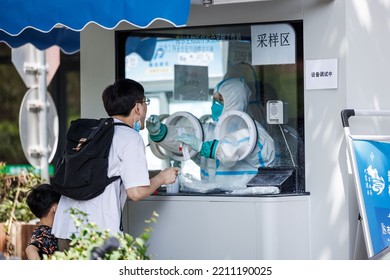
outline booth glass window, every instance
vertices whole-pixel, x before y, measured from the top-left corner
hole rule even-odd
[[[162,123],[176,112],[188,112],[195,116],[203,125],[211,121],[211,107],[214,90],[218,83],[227,78],[241,78],[251,90],[246,113],[266,130],[275,142],[275,157],[271,164],[259,168],[259,173],[265,186],[274,184],[275,177],[282,193],[305,193],[304,130],[303,44],[303,21],[291,21],[196,27],[121,31],[116,31],[116,78],[129,78],[140,82],[144,87],[146,96],[151,100],[147,118],[151,115],[159,115]],[[140,132],[147,146],[146,150],[149,170],[160,170],[172,165],[181,165],[180,159],[170,156],[171,154],[150,141],[147,130],[145,129]],[[185,161],[186,168],[196,177],[201,171],[195,160]],[[283,173],[292,175],[284,177]]]

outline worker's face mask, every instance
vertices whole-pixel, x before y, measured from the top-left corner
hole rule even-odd
[[[214,100],[211,107],[212,116],[212,120],[217,122],[222,113],[223,109],[223,104],[218,101]]]

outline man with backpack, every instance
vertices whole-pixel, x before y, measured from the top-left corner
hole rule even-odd
[[[145,127],[145,121],[149,99],[146,99],[142,85],[131,79],[121,79],[106,88],[103,92],[102,98],[105,109],[108,115],[113,118],[114,127],[111,145],[109,149],[107,178],[118,178],[102,189],[102,193],[88,199],[74,199],[64,195],[60,199],[54,221],[52,232],[59,240],[59,250],[66,250],[69,245],[70,238],[73,233],[78,234],[77,229],[72,219],[69,209],[74,208],[86,213],[90,222],[94,222],[103,230],[108,229],[113,233],[122,231],[121,224],[122,210],[127,198],[137,201],[149,196],[162,185],[173,183],[176,179],[179,169],[172,167],[164,170],[149,180],[149,176],[145,152],[145,145],[141,136],[138,132]],[[77,151],[83,149],[84,137],[77,146],[72,148]],[[85,176],[80,166],[80,176]],[[92,170],[98,177],[99,170]]]

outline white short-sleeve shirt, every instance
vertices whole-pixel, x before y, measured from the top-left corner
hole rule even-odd
[[[109,154],[108,173],[108,177],[119,175],[121,178],[110,184],[101,195],[86,201],[78,201],[62,196],[58,205],[55,216],[53,225],[52,232],[57,238],[67,239],[74,233],[78,233],[68,211],[71,208],[77,208],[88,215],[88,220],[97,224],[103,230],[108,229],[113,233],[120,232],[120,222],[122,210],[127,198],[126,189],[141,186],[146,186],[150,185],[147,163],[145,153],[145,146],[142,138],[139,133],[126,126],[116,125],[114,135]],[[120,121],[115,119],[115,123]]]

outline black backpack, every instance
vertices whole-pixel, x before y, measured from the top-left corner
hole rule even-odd
[[[121,177],[119,176],[108,178],[107,174],[108,164],[108,158],[114,132],[114,125],[127,125],[123,123],[114,123],[113,118],[91,119],[85,119],[81,118],[71,122],[67,135],[65,150],[56,167],[56,171],[51,182],[55,191],[63,195],[76,200],[89,200],[103,193],[106,186]]]

